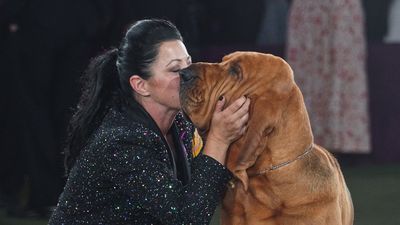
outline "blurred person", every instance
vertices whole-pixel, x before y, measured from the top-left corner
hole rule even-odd
[[[49,224],[208,224],[225,190],[227,182],[233,177],[224,165],[228,146],[245,132],[248,115],[249,99],[242,97],[229,106],[224,106],[225,99],[222,97],[215,107],[210,129],[203,148],[201,139],[192,124],[184,119],[180,111],[179,88],[179,71],[191,64],[191,58],[186,49],[179,31],[170,21],[156,19],[136,21],[127,31],[119,47],[107,51],[93,60],[83,78],[84,84],[83,91],[75,113],[70,122],[68,144],[65,150],[65,163],[68,174],[68,180]]]
[[[400,43],[400,0],[392,0],[391,4],[390,5],[388,17],[388,30],[387,34],[383,40],[387,43]]]
[[[383,40],[388,31],[388,14],[392,0],[382,0],[378,1],[374,0],[362,0],[366,27],[365,31],[367,38],[368,43],[382,43]]]
[[[315,142],[337,152],[346,153],[367,153],[371,152],[370,141],[367,77],[365,64],[366,58],[366,44],[364,30],[364,19],[361,2],[357,0],[340,0],[328,1],[306,0],[293,0],[289,15],[287,50],[287,58],[294,71],[296,81],[302,90],[309,113],[314,135]]]

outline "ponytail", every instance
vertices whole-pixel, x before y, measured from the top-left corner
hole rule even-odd
[[[67,175],[79,155],[82,148],[93,131],[98,127],[100,122],[103,118],[109,106],[110,101],[113,100],[118,93],[120,88],[119,79],[116,63],[118,53],[118,49],[115,48],[110,50],[99,56],[93,59],[89,65],[87,70],[81,79],[82,87],[82,94],[80,98],[76,109],[70,121],[68,129],[68,133],[66,142],[66,146],[64,150],[64,164]]]

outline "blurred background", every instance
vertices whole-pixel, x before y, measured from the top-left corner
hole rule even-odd
[[[400,0],[334,0],[330,1],[310,0],[254,0],[250,1],[230,0],[176,0],[164,1],[148,0],[144,1],[122,0],[0,0],[0,221],[1,225],[45,224],[63,188],[65,181],[62,150],[67,124],[80,93],[79,79],[91,58],[111,47],[116,47],[123,36],[126,28],[136,20],[154,17],[168,19],[175,23],[183,34],[187,48],[194,61],[219,62],[224,55],[237,50],[271,53],[282,57],[288,61],[294,70],[295,79],[303,93],[308,109],[316,143],[328,148],[338,159],[342,166],[355,206],[355,225],[400,224],[398,215],[400,202],[400,95]],[[211,224],[218,225],[218,209]]]

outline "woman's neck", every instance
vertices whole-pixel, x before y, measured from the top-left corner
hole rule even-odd
[[[154,120],[161,131],[163,136],[164,136],[165,138],[168,133],[179,110],[175,109],[168,108],[162,105],[156,104],[154,102],[146,101],[147,100],[136,98],[137,102],[142,105],[144,109],[148,112],[153,119]]]

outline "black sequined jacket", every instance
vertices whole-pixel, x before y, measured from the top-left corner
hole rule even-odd
[[[59,199],[57,206],[50,219],[49,224],[138,224],[142,225],[151,224],[209,224],[215,209],[225,190],[226,184],[231,178],[231,173],[222,165],[212,158],[201,154],[193,159],[191,149],[194,127],[178,114],[172,128],[176,151],[171,151],[157,126],[146,111],[137,103],[133,102],[128,106],[111,108],[96,131],[82,151],[70,173],[64,190]]]

